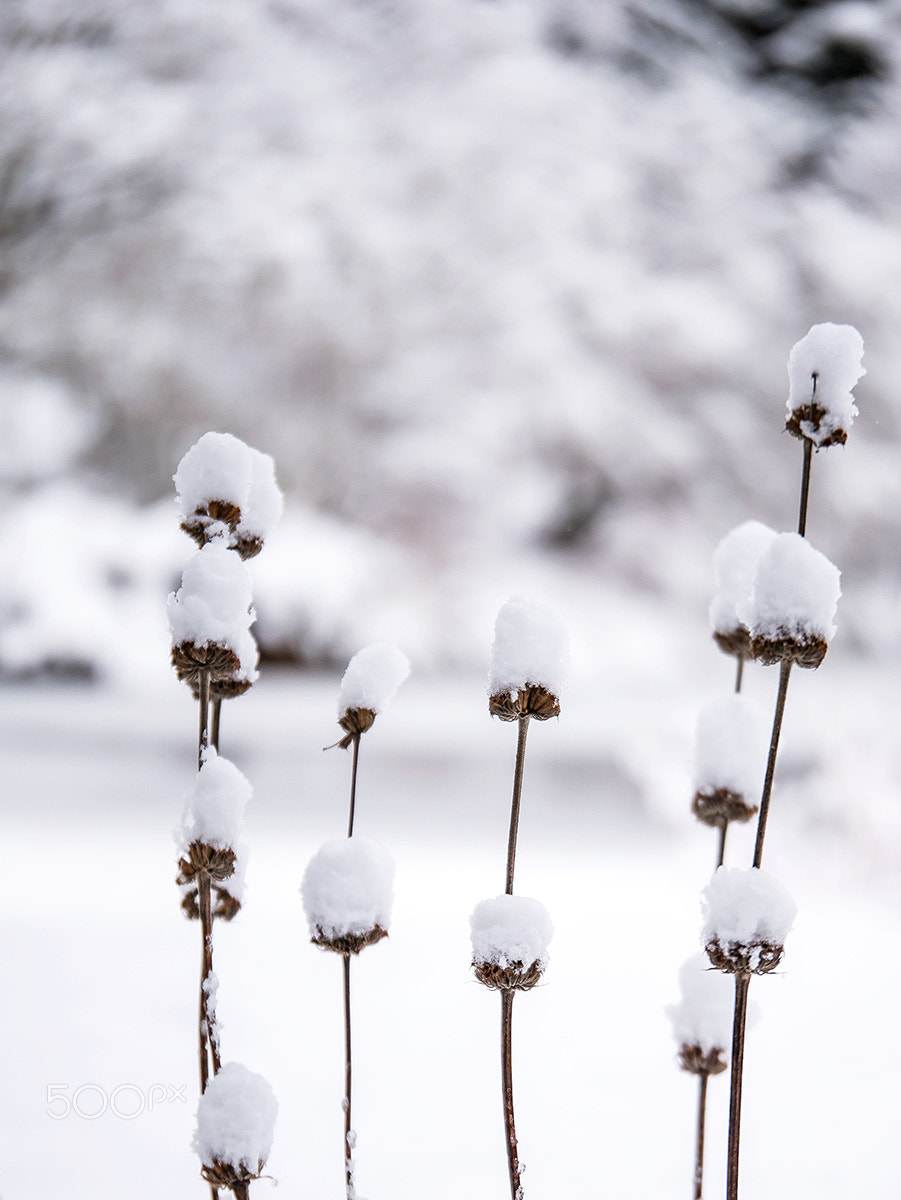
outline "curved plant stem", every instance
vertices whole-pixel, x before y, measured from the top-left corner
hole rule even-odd
[[[727,1200],[738,1200],[738,1189],[741,1105],[744,1045],[750,975],[745,974],[735,974],[735,1003],[733,1027],[732,1058],[730,1086],[730,1102],[727,1171]]]
[[[360,738],[360,733],[355,733],[352,740],[353,752],[348,827],[348,838],[353,836],[357,774],[358,761]]]
[[[699,1076],[698,1112],[693,1200],[702,1200],[703,1188],[704,1147],[705,1137],[707,1085],[709,1076],[706,1072],[702,1072]]]
[[[350,954],[343,954],[343,983],[345,1046],[345,1093],[342,1105],[344,1112],[344,1142],[345,1184],[347,1200],[351,1200],[354,1194],[351,1139],[352,1135],[352,1049],[351,1026],[350,975]]]
[[[530,716],[524,715],[518,718],[518,735],[509,833],[508,842],[506,879],[506,893],[512,895],[519,819],[527,735]]]
[[[503,1104],[509,1176],[512,1200],[523,1200],[523,1190],[521,1184],[521,1166],[519,1161],[513,1102],[512,1055],[512,1009],[515,992],[505,989],[501,994],[501,1047]]]
[[[780,667],[780,677],[765,778],[759,813],[753,867],[760,868],[762,861],[763,847],[778,749],[792,664],[791,660],[783,660]]]

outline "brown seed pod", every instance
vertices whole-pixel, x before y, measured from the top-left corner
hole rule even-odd
[[[202,871],[209,875],[211,880],[220,882],[232,876],[235,870],[236,854],[231,847],[217,848],[201,841],[195,841],[190,844],[187,852],[179,861],[179,874],[176,881],[181,885],[189,883]]]
[[[793,436],[802,440],[811,440],[817,449],[827,448],[837,444],[845,444],[847,440],[847,432],[840,427],[833,430],[825,438],[813,437],[801,427],[805,422],[812,433],[818,434],[823,419],[828,411],[812,399],[809,403],[794,408],[786,421],[786,430]]]
[[[536,960],[526,967],[521,961],[516,961],[507,966],[489,962],[473,962],[472,966],[477,979],[487,988],[504,992],[519,991],[529,991],[537,985],[544,971],[544,967],[541,962]]]
[[[199,507],[191,516],[185,517],[181,524],[181,529],[186,533],[202,548],[210,539],[210,527],[220,524],[228,526],[230,533],[229,547],[237,552],[243,561],[258,555],[264,544],[259,536],[238,533],[242,515],[240,507],[232,502],[221,500],[211,500],[204,506]]]
[[[324,934],[321,928],[317,928],[316,934],[311,939],[312,944],[316,945],[325,950],[343,954],[356,955],[360,953],[363,948],[375,944],[388,936],[387,930],[377,925],[359,934],[348,933],[343,935],[330,937]]]
[[[502,692],[491,695],[489,699],[489,713],[504,721],[513,722],[524,716],[543,721],[560,715],[560,707],[559,698],[542,686],[528,683],[515,693],[511,692]]]
[[[749,943],[721,943],[716,937],[706,944],[705,949],[711,964],[716,968],[729,974],[744,975],[770,973],[780,964],[784,951],[784,945],[760,940]]]
[[[242,903],[222,886],[212,883],[212,898],[213,896],[212,914],[213,918],[229,922],[241,911]],[[197,886],[184,886],[187,882],[180,877],[176,880],[183,889],[181,907],[187,919],[192,920],[200,920],[200,915]]]
[[[699,1075],[714,1075],[719,1074],[727,1069],[727,1063],[723,1057],[724,1049],[720,1047],[715,1047],[708,1051],[704,1051],[700,1045],[683,1043],[679,1051],[679,1064],[681,1069],[689,1073]]]
[[[743,626],[737,626],[729,631],[713,631],[713,638],[720,650],[727,655],[748,659],[752,657],[751,639],[748,630]]]
[[[740,794],[725,788],[697,790],[690,805],[693,815],[701,822],[710,826],[719,827],[730,822],[747,822],[758,810],[758,806],[748,804]]]
[[[256,1172],[252,1172],[244,1166],[237,1168],[230,1164],[214,1160],[212,1165],[203,1165],[201,1174],[205,1181],[217,1187],[232,1190],[237,1197],[246,1197],[248,1193],[248,1185],[255,1180],[260,1179],[266,1163],[259,1160]]]
[[[182,642],[171,649],[171,662],[180,681],[190,684],[196,695],[199,691],[200,678],[203,671],[209,671],[211,683],[230,681],[240,669],[240,662],[234,651],[227,646],[210,643],[199,645],[193,642]]]
[[[785,661],[789,661],[803,668],[814,669],[820,665],[826,654],[829,645],[822,638],[812,637],[804,639],[785,633],[782,637],[753,637],[752,642],[752,652],[754,657],[764,665],[772,665]]]
[[[345,750],[350,746],[354,739],[372,727],[377,715],[374,710],[367,708],[348,708],[338,722],[341,728],[345,731],[345,736],[336,745]]]

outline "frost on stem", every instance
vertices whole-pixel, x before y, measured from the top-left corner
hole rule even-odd
[[[242,558],[249,558],[259,553],[265,538],[280,518],[283,508],[283,496],[275,480],[274,463],[271,457],[250,447],[231,434],[209,432],[190,448],[179,463],[174,478],[182,518],[181,527],[201,546],[215,537],[223,538]]]
[[[304,874],[300,890],[312,942],[322,948],[345,954],[357,954],[364,948],[388,936],[393,896],[395,865],[391,854],[380,844],[372,839],[355,836],[325,843],[310,861]]]
[[[261,1175],[271,1150],[277,1109],[277,1102],[270,1086],[261,1076],[236,1063],[226,1063],[210,1080],[198,1103],[196,1129],[191,1146],[201,1159],[203,1178],[215,1186],[234,1189],[235,1184],[247,1184]]]
[[[817,449],[845,443],[848,432],[858,411],[852,392],[853,387],[866,372],[861,363],[864,347],[861,335],[853,326],[826,323],[813,326],[805,336],[792,347],[788,362],[790,389],[787,407],[786,429],[795,437],[810,440]]]
[[[532,898],[504,894],[477,903],[470,919],[474,971],[478,980],[489,988],[502,991],[531,990],[540,980],[548,962],[548,947],[554,931],[549,914],[540,902]]]
[[[732,695],[705,705],[699,714],[696,730],[695,755],[695,791],[691,810],[699,821],[712,826],[719,826],[733,821],[746,822],[757,810],[756,798],[761,792],[769,735],[769,727],[765,713],[756,703],[740,695]]]
[[[339,724],[347,735],[337,744],[346,749],[354,738],[371,728],[377,715],[384,710],[410,672],[409,660],[397,647],[384,643],[376,643],[359,650],[350,661],[341,682],[337,704]]]
[[[569,669],[569,648],[566,630],[556,611],[547,605],[522,596],[514,596],[503,605],[497,614],[488,686],[490,714],[512,722],[524,716],[545,720],[560,714],[559,700]]]
[[[760,522],[750,520],[734,528],[718,543],[713,555],[714,590],[709,613],[714,640],[724,653],[745,658],[751,657],[750,637],[747,628],[738,615],[738,606],[745,601],[750,593],[754,575],[760,556],[777,535],[775,531]]]
[[[177,882],[180,886],[195,885],[198,871],[205,871],[213,881],[221,883],[234,874],[244,809],[252,794],[251,784],[229,760],[220,756],[209,746],[204,752],[203,764],[196,777],[194,789],[186,800],[178,840],[181,855]]]
[[[797,911],[796,904],[784,886],[772,875],[758,868],[741,869],[720,867],[701,895],[703,919],[702,942],[712,965],[725,973],[744,975],[768,973],[778,966],[784,952],[784,943]]]
[[[731,1044],[733,1017],[733,988],[721,972],[712,970],[705,954],[698,953],[685,962],[679,972],[680,1001],[666,1009],[679,1050],[679,1061],[681,1069],[693,1074],[718,1074],[727,1068],[728,1048]]]
[[[250,575],[240,559],[230,552],[223,541],[217,540],[206,545],[187,562],[183,571],[182,586],[167,598],[167,615],[173,642],[172,663],[180,679],[196,688],[202,671],[209,671],[212,684],[228,683],[241,673],[252,682],[256,679],[256,646],[248,630],[254,619]]]
[[[754,657],[767,665],[788,660],[806,669],[820,666],[835,631],[834,618],[840,595],[840,572],[824,555],[814,549],[806,539],[795,533],[781,533],[759,559],[750,596],[739,608],[739,615],[749,629]]]

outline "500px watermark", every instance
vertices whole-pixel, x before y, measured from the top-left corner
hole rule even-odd
[[[155,1083],[145,1087],[130,1083],[122,1083],[109,1090],[95,1083],[84,1083],[71,1090],[68,1084],[47,1084],[47,1115],[56,1120],[63,1120],[73,1115],[84,1120],[95,1120],[107,1113],[123,1120],[131,1120],[173,1102],[187,1103],[185,1084],[177,1086]]]

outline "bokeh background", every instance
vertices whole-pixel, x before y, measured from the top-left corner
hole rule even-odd
[[[693,1094],[675,1069],[663,1010],[698,933],[697,897],[715,851],[687,816],[696,708],[731,687],[732,669],[709,640],[710,551],[746,518],[794,528],[801,449],[783,430],[788,349],[817,321],[852,322],[867,344],[858,418],[847,445],[816,455],[809,536],[844,572],[838,636],[822,669],[793,681],[771,834],[773,865],[802,902],[796,957],[761,1020],[755,1072],[746,1080],[747,1196],[895,1199],[893,1078],[901,1067],[891,996],[897,993],[901,759],[896,736],[901,627],[901,407],[901,2],[885,0],[3,0],[0,16],[0,720],[8,855],[1,918],[10,984],[0,991],[5,1062],[3,1200],[203,1194],[189,1148],[191,1112],[175,1104],[139,1120],[47,1116],[47,1086],[193,1083],[194,930],[178,914],[171,834],[193,774],[194,711],[169,671],[164,603],[192,546],[178,530],[171,477],[182,454],[207,429],[231,432],[274,456],[287,513],[253,567],[263,678],[224,718],[225,749],[257,786],[247,909],[220,937],[227,1052],[271,1077],[284,1108],[277,1173],[292,1195],[340,1196],[338,982],[305,942],[296,890],[306,858],[342,828],[346,764],[331,743],[335,689],[349,655],[375,639],[400,643],[414,665],[393,717],[374,729],[367,825],[398,852],[398,930],[368,970],[371,1025],[360,1052],[360,1193],[394,1199],[504,1194],[493,1004],[467,979],[467,912],[500,885],[512,745],[484,713],[483,683],[495,611],[511,592],[527,591],[558,606],[573,633],[573,684],[560,723],[536,731],[521,854],[522,888],[544,899],[558,924],[558,986],[536,993],[521,1086],[531,1196],[689,1194]],[[757,670],[746,687],[769,705],[775,679]]]

